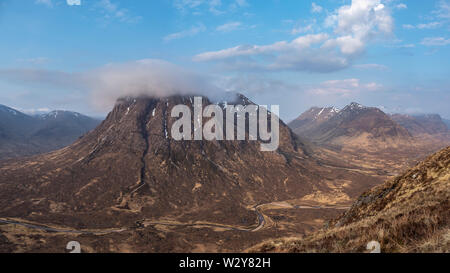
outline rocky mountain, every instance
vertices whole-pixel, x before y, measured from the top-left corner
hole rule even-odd
[[[301,239],[283,239],[267,242],[252,249],[251,251],[278,252],[365,252],[368,243],[372,241],[380,242],[381,252],[450,252],[450,147],[447,147],[396,178],[363,194],[345,214],[330,223],[326,229]]]
[[[318,143],[327,143],[343,145],[350,144],[361,146],[369,146],[375,143],[386,145],[395,145],[400,143],[407,142],[411,139],[410,133],[404,128],[396,123],[387,115],[378,108],[368,107],[363,106],[357,103],[352,103],[339,111],[333,108],[325,108],[317,112],[318,109],[313,108],[310,115],[308,112],[302,115],[299,119],[309,121],[302,126],[297,126],[300,124],[294,122],[290,124],[297,134]]]
[[[43,146],[48,148],[48,150],[53,150],[61,148],[74,142],[77,138],[90,131],[99,125],[100,121],[75,112],[57,110],[59,111],[53,111],[49,113],[40,115],[36,117],[38,121],[39,126],[34,130],[30,136],[31,139],[34,143],[38,143]]]
[[[54,111],[50,113],[37,116],[30,116],[11,108],[0,105],[0,160],[5,159],[23,156],[27,156],[59,149],[72,143],[79,137],[85,133],[95,128],[101,121],[74,112],[64,111]]]
[[[192,97],[175,96],[161,99],[146,97],[120,99],[104,121],[94,130],[64,149],[25,160],[7,162],[0,165],[0,214],[5,217],[18,217],[43,223],[50,223],[79,228],[107,228],[132,225],[143,219],[169,219],[183,223],[200,221],[249,226],[257,221],[252,207],[262,203],[298,198],[317,191],[330,192],[330,187],[324,182],[344,179],[346,170],[331,172],[308,155],[307,148],[284,123],[280,123],[280,148],[273,152],[261,152],[259,141],[175,141],[171,136],[170,129],[176,119],[170,117],[172,107],[179,104],[187,105],[192,108]],[[359,190],[369,180],[356,172],[351,178],[366,181],[356,186]],[[229,104],[253,104],[246,98],[241,96]],[[351,191],[356,189],[346,181],[345,191]],[[209,99],[203,99],[204,106],[210,104]]]
[[[6,158],[36,153],[39,153],[39,148],[28,141],[28,137],[31,130],[32,132],[36,126],[35,119],[11,108],[1,105],[0,106],[0,160]]]
[[[30,127],[34,127],[34,119],[31,117],[20,112],[16,110],[0,104],[0,129],[2,133],[1,135],[4,139],[13,137],[17,137],[26,136],[28,131]]]
[[[397,122],[397,123],[405,128],[414,136],[426,134],[431,135],[446,133],[450,130],[440,116],[436,114],[420,115],[411,115],[399,114],[395,114],[391,116],[393,120]]]
[[[333,107],[319,108],[321,107],[312,107],[301,115],[296,119],[288,124],[291,129],[297,134],[302,134],[302,132],[309,131],[314,129],[321,124],[334,116],[339,113],[340,109]]]

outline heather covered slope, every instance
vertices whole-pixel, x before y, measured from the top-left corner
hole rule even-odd
[[[283,239],[267,242],[251,249],[251,251],[264,252],[365,252],[367,243],[374,240],[380,242],[383,252],[450,252],[450,147],[447,148],[435,154],[402,175],[363,194],[352,207],[352,208],[336,220],[331,222],[328,228],[301,239]]]
[[[334,116],[339,113],[340,110],[334,107],[321,108],[317,107],[312,107],[301,115],[296,119],[289,123],[288,125],[296,134],[300,135],[304,132],[312,130],[316,128],[321,124]]]

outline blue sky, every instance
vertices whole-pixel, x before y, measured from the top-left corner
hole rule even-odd
[[[164,95],[183,88],[191,90],[213,88],[242,92],[259,104],[279,104],[282,118],[288,120],[294,118],[311,106],[343,106],[355,100],[369,106],[381,107],[388,112],[422,113],[438,113],[450,119],[450,0],[423,1],[413,0],[266,0],[166,0],[144,1],[94,0],[0,0],[0,103],[23,110],[68,109],[92,115],[104,115],[118,96],[148,88],[151,94]],[[188,83],[183,77],[194,77]]]

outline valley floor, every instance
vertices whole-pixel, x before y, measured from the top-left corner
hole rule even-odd
[[[219,223],[208,223],[204,222],[182,223],[175,220],[171,221],[166,220],[160,221],[143,220],[137,226],[118,229],[75,230],[70,228],[51,225],[47,225],[19,219],[0,219],[0,252],[66,252],[65,245],[71,241],[79,241],[84,252],[206,252],[238,252],[268,238],[283,236],[291,236],[309,233],[323,226],[326,221],[336,217],[349,207],[341,206],[301,205],[294,201],[290,202],[286,201],[260,205],[255,211],[258,223],[249,227],[224,225]]]

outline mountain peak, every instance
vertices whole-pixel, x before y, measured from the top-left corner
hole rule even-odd
[[[288,125],[298,134],[319,143],[331,143],[340,145],[349,144],[357,140],[363,143],[374,143],[378,141],[384,145],[388,143],[395,145],[399,143],[406,143],[410,140],[410,135],[408,131],[394,122],[391,118],[378,108],[364,106],[356,102],[352,102],[342,110],[335,108],[321,108],[313,107]]]
[[[38,116],[41,119],[45,119],[43,120],[50,119],[56,119],[62,117],[70,117],[77,118],[85,116],[79,113],[65,110],[55,110],[48,113],[42,114]]]
[[[15,115],[19,115],[22,114],[18,111],[12,108],[0,104],[0,111],[11,114],[17,116]]]
[[[299,116],[298,118],[288,124],[295,133],[300,134],[305,131],[311,129],[311,128],[320,124],[340,113],[340,109],[336,107],[313,107],[308,110]]]
[[[356,110],[367,109],[368,107],[363,106],[363,105],[356,102],[353,102],[351,103],[344,108],[344,112],[346,110]]]

